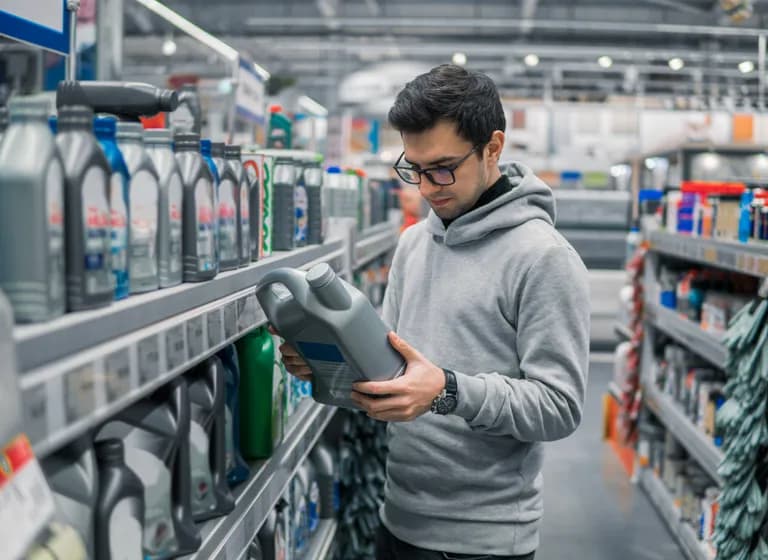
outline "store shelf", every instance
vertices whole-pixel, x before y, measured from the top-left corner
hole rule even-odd
[[[321,520],[317,531],[312,538],[307,552],[304,557],[308,560],[326,560],[330,558],[338,525],[335,520]]]
[[[270,459],[260,464],[251,478],[238,489],[235,508],[229,515],[205,523],[201,529],[202,545],[195,554],[187,556],[185,560],[238,560],[244,556],[245,552],[301,465],[320,437],[335,414],[336,408],[321,405],[311,400],[305,400],[291,420],[285,439]],[[314,560],[315,556],[306,556]]]
[[[705,238],[700,238],[658,231],[650,235],[651,249],[657,252],[679,258],[745,274],[761,277],[768,277],[768,242],[753,242],[745,243]]]
[[[362,232],[355,243],[354,256],[354,268],[358,269],[364,266],[374,259],[382,255],[395,248],[398,237],[398,228],[390,222],[386,222],[372,227]]]
[[[225,346],[264,323],[265,317],[255,297],[255,286],[266,272],[282,266],[305,267],[324,261],[335,267],[341,266],[344,248],[340,240],[276,256],[242,269],[222,274],[206,283],[187,284],[127,299],[100,310],[70,314],[46,324],[19,327],[14,330],[21,373],[20,382],[26,431],[38,456],[44,456],[94,428],[107,419],[207,358]]]
[[[674,506],[671,496],[661,480],[649,469],[642,469],[640,476],[640,484],[677,541],[685,556],[689,560],[712,560],[713,556],[709,555],[697,538],[692,527],[688,524],[681,521],[679,513]]]
[[[716,470],[723,458],[723,452],[715,446],[710,437],[693,424],[676,403],[669,397],[652,385],[645,383],[643,390],[644,399],[645,403],[657,417],[675,437],[679,442],[718,485],[722,486],[723,482]]]
[[[645,302],[645,315],[650,324],[676,340],[687,348],[710,362],[721,369],[725,370],[728,354],[727,349],[723,343],[723,337],[704,330],[696,323],[682,316],[674,310],[669,309],[654,302]]]
[[[620,337],[622,341],[629,341],[633,338],[633,334],[629,327],[617,321],[614,325],[614,330],[616,334]]]

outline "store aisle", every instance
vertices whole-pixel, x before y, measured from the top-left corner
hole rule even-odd
[[[545,458],[544,477],[545,511],[541,546],[536,560],[561,560],[569,558],[591,560],[676,560],[685,558],[641,489],[632,485],[615,455],[601,440],[602,426],[602,396],[606,391],[612,375],[612,363],[592,361],[587,397],[582,425],[574,435],[563,441],[548,444]]]

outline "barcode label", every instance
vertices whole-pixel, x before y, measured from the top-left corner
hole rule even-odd
[[[186,363],[187,359],[187,350],[184,335],[184,325],[178,325],[167,330],[165,334],[167,359],[169,371],[180,367]]]
[[[217,309],[207,313],[206,317],[208,334],[208,345],[209,349],[219,345],[223,342],[223,330],[221,309]]]
[[[204,353],[205,349],[205,344],[203,328],[203,316],[201,315],[193,318],[187,321],[186,325],[188,345],[190,358],[193,359]]]
[[[120,398],[129,394],[131,388],[130,373],[131,375],[130,358],[130,353],[128,348],[123,348],[107,356],[104,362],[106,381],[106,387],[107,401],[112,402]]]
[[[48,406],[47,399],[46,384],[44,383],[25,390],[22,395],[24,430],[31,441],[35,443],[42,441],[46,437],[48,430]]]
[[[95,371],[93,364],[88,364],[77,369],[71,371],[65,374],[65,397],[67,422],[72,423],[90,414],[96,409]]]
[[[140,341],[137,346],[138,354],[139,378],[141,384],[145,384],[157,378],[160,374],[159,357],[159,340],[155,334]]]
[[[225,305],[224,312],[225,339],[229,340],[237,334],[237,301],[233,301]]]

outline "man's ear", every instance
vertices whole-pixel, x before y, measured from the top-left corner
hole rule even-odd
[[[497,130],[493,132],[490,140],[486,146],[488,151],[490,161],[495,163],[499,162],[503,149],[505,141],[505,135],[503,131]]]

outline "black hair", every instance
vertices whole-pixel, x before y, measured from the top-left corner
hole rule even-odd
[[[460,66],[449,64],[444,64],[416,77],[399,92],[388,116],[390,124],[398,131],[416,133],[425,131],[435,126],[439,121],[443,120],[455,123],[458,134],[476,146],[484,146],[491,138],[493,132],[497,130],[506,131],[506,121],[499,94],[495,84],[488,76],[479,72],[470,71]]]

